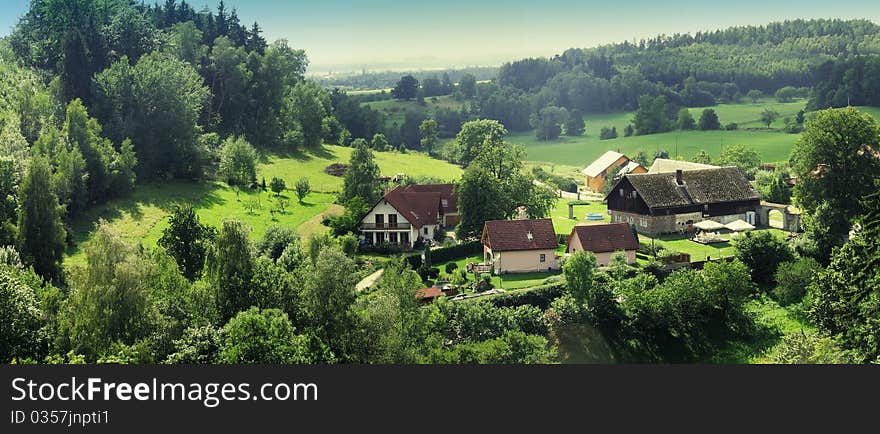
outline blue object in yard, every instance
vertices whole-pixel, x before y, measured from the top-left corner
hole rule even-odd
[[[588,213],[586,219],[589,220],[603,220],[603,215],[598,213]]]

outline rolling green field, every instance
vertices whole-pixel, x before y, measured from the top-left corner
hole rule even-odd
[[[381,112],[386,116],[385,121],[386,127],[391,127],[395,124],[399,126],[403,124],[406,111],[410,110],[431,113],[439,108],[460,109],[464,103],[455,99],[449,95],[444,96],[430,97],[424,99],[424,105],[415,100],[406,101],[400,100],[389,100],[361,103],[365,106],[369,106],[373,109]]]
[[[270,155],[259,165],[257,179],[279,177],[287,180],[288,190],[281,195],[288,203],[284,212],[273,212],[278,202],[273,192],[238,191],[220,182],[188,182],[178,181],[138,185],[131,196],[94,207],[70,225],[75,245],[67,251],[65,265],[80,263],[85,260],[78,246],[89,239],[99,218],[106,220],[128,240],[149,247],[154,247],[168,223],[167,218],[175,203],[190,204],[195,208],[202,222],[212,226],[220,226],[225,219],[234,218],[241,220],[252,228],[252,240],[261,237],[269,226],[278,225],[295,228],[303,236],[328,230],[321,223],[325,215],[335,215],[342,212],[342,207],[333,203],[343,183],[342,178],[324,174],[324,168],[335,162],[348,163],[352,149],[335,146],[325,146],[322,150],[312,153],[300,153],[286,156]],[[452,181],[460,176],[461,168],[418,153],[376,152],[375,157],[383,175],[393,176],[399,172],[411,176],[429,176]],[[313,191],[300,204],[291,190],[296,180],[304,176],[311,181]],[[249,211],[247,205],[253,205],[254,209]]]
[[[732,131],[677,131],[641,136],[623,137],[624,130],[634,115],[630,112],[620,112],[585,116],[586,135],[578,137],[564,137],[554,141],[538,141],[532,132],[510,134],[509,140],[526,146],[528,160],[584,167],[608,150],[617,150],[633,158],[640,150],[651,156],[658,151],[668,151],[673,159],[677,156],[689,159],[703,149],[714,157],[719,156],[726,145],[742,144],[757,150],[764,161],[774,162],[787,160],[798,136],[777,130],[783,126],[785,117],[794,117],[806,102],[801,100],[792,103],[762,102],[755,104],[720,104],[712,107],[716,112],[722,125],[737,123],[739,129]],[[781,115],[771,126],[771,131],[759,122],[760,113],[769,106]],[[613,127],[617,129],[619,138],[599,141],[599,132],[602,127]],[[698,120],[703,108],[690,108],[691,115]]]

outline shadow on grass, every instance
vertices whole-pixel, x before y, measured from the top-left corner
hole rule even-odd
[[[66,251],[67,255],[75,255],[79,250],[80,244],[89,239],[97,224],[100,220],[113,221],[128,215],[135,221],[139,221],[144,218],[143,209],[149,206],[157,207],[163,211],[170,212],[176,204],[189,204],[199,207],[204,206],[204,200],[213,201],[221,205],[224,200],[216,195],[217,184],[207,182],[173,181],[162,183],[145,183],[136,185],[134,191],[128,196],[111,200],[105,203],[93,207],[69,223],[73,245],[68,247]]]
[[[298,149],[294,150],[281,149],[273,150],[271,156],[279,158],[287,158],[302,161],[308,161],[314,158],[326,159],[328,160],[336,158],[335,154],[324,146],[317,148]],[[268,155],[267,157],[265,162],[268,162]]]

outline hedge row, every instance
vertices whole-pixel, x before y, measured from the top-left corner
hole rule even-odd
[[[475,255],[482,253],[483,249],[481,242],[474,241],[436,249],[431,251],[431,264],[433,265],[460,259]],[[422,266],[422,252],[414,253],[405,257],[406,260],[412,269],[417,269]]]
[[[524,305],[532,305],[544,310],[548,308],[553,300],[562,296],[565,289],[565,282],[558,282],[521,290],[513,291],[507,293],[491,296],[490,301],[497,307],[514,307]]]

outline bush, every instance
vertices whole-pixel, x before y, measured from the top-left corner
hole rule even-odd
[[[618,138],[618,134],[615,126],[610,128],[606,127],[602,127],[600,131],[600,140],[604,140]]]
[[[729,123],[725,125],[725,130],[731,131],[733,130],[737,130],[738,128],[738,124],[736,123]]]
[[[799,302],[803,298],[806,293],[806,289],[810,284],[814,274],[820,267],[817,261],[811,258],[802,258],[796,261],[780,263],[774,276],[778,286],[773,291],[774,298],[783,306]]]
[[[444,270],[446,274],[451,275],[457,268],[458,270],[458,265],[454,262],[450,262],[445,265],[445,270]]]
[[[477,241],[467,242],[453,246],[431,250],[432,263],[441,263],[465,258],[474,255],[482,253],[483,249],[482,243]]]
[[[793,251],[785,241],[779,239],[770,232],[747,232],[737,238],[735,245],[736,252],[735,256],[749,268],[751,272],[752,280],[757,283],[770,283],[780,263],[790,261],[794,259]]]
[[[531,305],[537,307],[542,310],[546,310],[554,300],[562,296],[565,289],[565,284],[564,279],[560,282],[549,283],[532,288],[496,295],[489,298],[490,302],[497,307],[513,307],[525,305]]]

